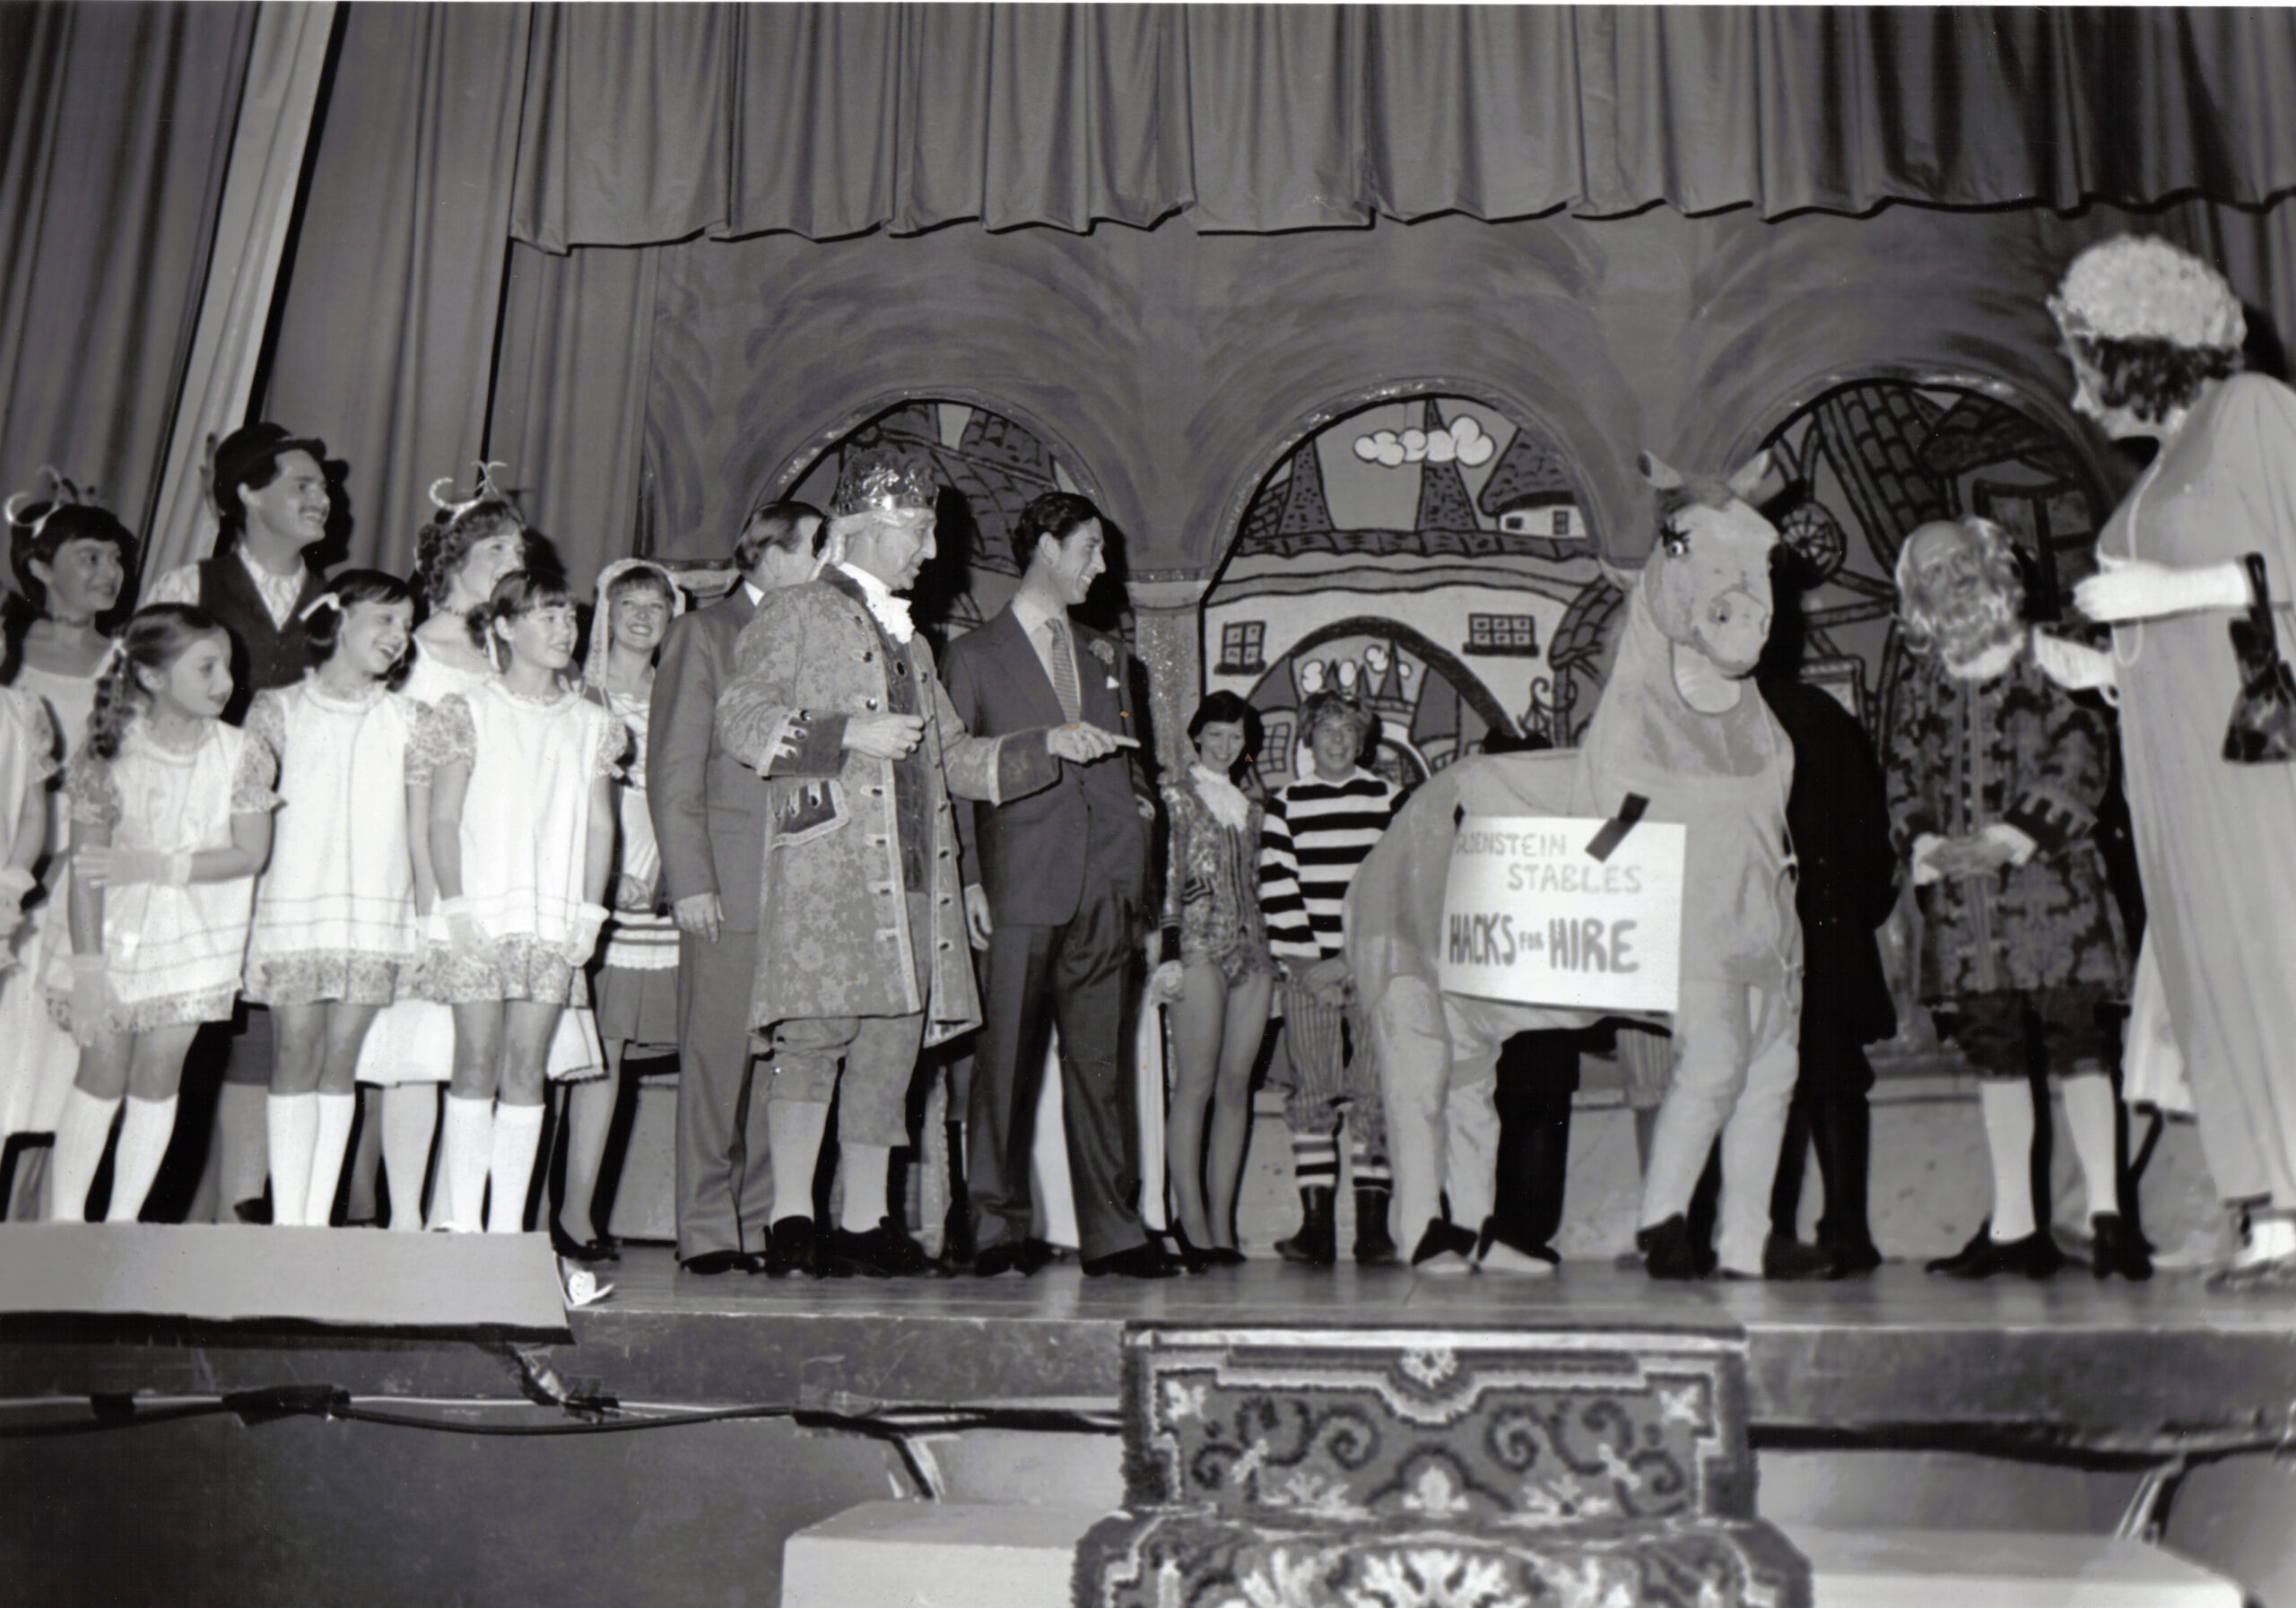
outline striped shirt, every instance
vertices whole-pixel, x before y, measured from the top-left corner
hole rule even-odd
[[[1359,769],[1342,783],[1327,783],[1311,775],[1276,790],[1265,808],[1259,870],[1260,900],[1273,954],[1281,959],[1312,961],[1340,953],[1344,939],[1344,900],[1356,870],[1394,818],[1405,797],[1403,791],[1376,774]]]

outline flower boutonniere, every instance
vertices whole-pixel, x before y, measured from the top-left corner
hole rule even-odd
[[[1116,652],[1113,644],[1104,638],[1093,637],[1088,643],[1089,649],[1104,665],[1112,669],[1116,661]]]

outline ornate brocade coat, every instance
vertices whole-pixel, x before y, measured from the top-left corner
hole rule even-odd
[[[1972,835],[1999,821],[2034,840],[2038,850],[2023,865],[2005,865],[1981,878],[1943,878],[1916,889],[1924,920],[1919,996],[1927,1004],[1979,994],[2083,984],[2125,988],[2130,977],[2128,948],[2092,830],[2110,778],[2111,736],[2106,719],[2052,682],[2022,650],[2006,672],[1982,684],[1954,680],[1932,658],[1913,663],[1902,683],[1885,768],[1892,829],[1902,856],[1923,833],[1949,839]]]
[[[1049,787],[1058,772],[1039,731],[991,739],[970,736],[950,704],[923,633],[891,651],[852,582],[831,571],[817,581],[768,594],[737,641],[735,675],[719,695],[716,717],[720,742],[769,781],[751,1024],[761,1030],[786,1019],[926,1014],[924,1043],[935,1044],[979,1025],[980,1014],[967,937],[951,795],[996,803]],[[907,889],[902,873],[893,763],[842,748],[847,719],[889,708],[889,679],[904,674],[915,687],[922,717],[926,889]],[[925,894],[928,917],[924,930],[912,930],[907,894]],[[918,997],[918,951],[928,960],[929,995]]]

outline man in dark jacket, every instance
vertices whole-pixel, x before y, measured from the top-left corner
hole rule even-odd
[[[1796,903],[1805,941],[1799,1071],[1771,1195],[1772,1233],[1784,1240],[1795,1238],[1805,1149],[1813,1143],[1823,1185],[1824,1212],[1818,1226],[1818,1246],[1834,1259],[1836,1277],[1869,1272],[1882,1261],[1868,1224],[1869,1094],[1874,1076],[1864,1047],[1896,1033],[1896,1016],[1874,935],[1895,906],[1896,866],[1882,774],[1860,723],[1831,694],[1793,675],[1779,675],[1760,683],[1765,700],[1793,742],[1796,765],[1787,813],[1799,869]]]

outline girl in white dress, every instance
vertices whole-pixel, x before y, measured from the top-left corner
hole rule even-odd
[[[50,1217],[78,1221],[122,1096],[127,1096],[106,1221],[134,1221],[139,1213],[171,1134],[183,1058],[200,1023],[228,1019],[239,989],[257,875],[268,856],[275,797],[268,751],[220,717],[232,690],[230,637],[214,617],[193,606],[159,604],[141,611],[128,623],[114,662],[100,677],[85,745],[73,759],[67,782],[74,826],[71,884],[72,956],[46,975],[50,1005],[83,1046],[79,1069],[57,1131]]]
[[[668,569],[644,559],[625,559],[610,563],[600,572],[582,681],[582,696],[617,717],[631,732],[633,746],[616,792],[620,839],[610,919],[596,984],[595,1014],[605,1059],[604,1078],[568,1083],[564,1107],[567,1135],[561,1200],[552,1228],[553,1244],[561,1255],[584,1262],[617,1258],[617,1247],[592,1216],[603,1156],[615,1106],[622,1063],[631,1047],[675,1050],[678,1041],[677,992],[678,930],[662,904],[661,862],[648,807],[644,769],[656,654],[672,620],[683,612],[684,597]]]
[[[274,1224],[327,1226],[355,1108],[354,1071],[370,1023],[412,978],[420,958],[411,840],[424,817],[410,817],[404,757],[422,707],[392,688],[404,673],[413,621],[413,595],[404,581],[376,570],[341,572],[304,615],[316,667],[296,686],[259,692],[249,709],[244,728],[275,758],[280,801],[270,864],[258,887],[247,964],[246,997],[271,1007],[277,1034],[266,1116]]]
[[[49,760],[56,771],[83,739],[99,673],[108,661],[112,642],[105,629],[131,570],[135,539],[107,509],[74,500],[76,490],[50,473],[57,487],[46,499],[11,498],[8,517],[16,592],[7,598],[2,681],[42,707],[52,733]],[[12,1134],[52,1134],[79,1062],[79,1046],[48,1015],[39,982],[48,950],[69,953],[64,872],[69,839],[68,804],[61,787],[51,781],[41,790],[47,855],[39,887],[22,899],[26,918],[4,950],[10,968],[0,978],[0,1144]],[[13,1200],[36,1213],[47,1151],[35,1150],[19,1163]]]
[[[433,706],[448,694],[465,691],[491,678],[495,671],[470,635],[469,617],[485,604],[497,579],[525,564],[527,538],[517,511],[482,479],[479,495],[468,502],[445,504],[418,535],[416,584],[429,613],[413,633],[411,663],[399,691],[420,705]],[[368,1034],[357,1070],[357,1081],[381,1088],[381,1160],[390,1185],[392,1229],[411,1231],[423,1227],[422,1195],[438,1124],[440,1088],[450,1076],[453,1048],[451,1015],[446,1007],[429,999],[404,996],[380,1013]],[[428,911],[433,897],[426,827],[418,828],[410,845],[419,908]],[[418,821],[427,823],[428,787],[409,795]],[[443,1201],[433,1200],[433,1214],[443,1216]]]
[[[430,855],[439,898],[432,924],[429,990],[454,1006],[456,1049],[442,1142],[451,1230],[474,1232],[491,1179],[490,1232],[520,1232],[543,1120],[545,1056],[565,1008],[584,1004],[583,976],[607,915],[603,898],[615,846],[611,779],[628,745],[627,731],[613,716],[561,684],[578,632],[573,603],[561,583],[523,571],[505,577],[476,619],[503,669],[500,676],[442,700],[422,724],[412,775],[430,787]]]

